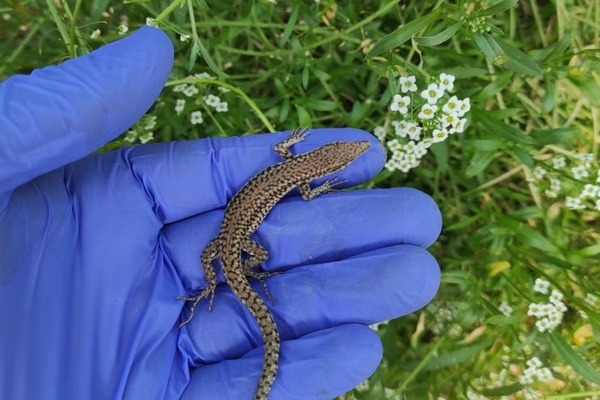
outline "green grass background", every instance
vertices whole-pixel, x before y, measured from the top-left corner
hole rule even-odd
[[[155,142],[290,129],[295,127],[350,126],[372,131],[377,126],[388,126],[391,118],[388,106],[400,75],[435,76],[442,72],[456,75],[455,94],[472,99],[467,130],[433,147],[420,166],[407,173],[385,171],[370,185],[380,187],[413,186],[433,195],[442,210],[446,227],[432,250],[443,268],[443,284],[435,301],[429,308],[377,327],[386,348],[383,364],[369,380],[342,398],[349,399],[528,398],[600,398],[600,305],[585,300],[588,294],[600,294],[599,211],[591,206],[578,211],[565,208],[565,197],[580,190],[583,183],[595,183],[600,141],[600,88],[597,71],[600,64],[600,3],[594,0],[414,1],[123,1],[6,1],[0,4],[0,79],[66,60],[119,38],[119,24],[134,30],[151,18],[171,36],[176,48],[175,68],[163,94],[135,132],[151,131]],[[543,296],[531,289],[536,278],[544,278],[563,294],[568,309],[561,324],[550,332],[539,332],[527,311],[529,303],[543,301]],[[182,114],[174,110],[178,94],[172,90],[179,82],[196,82],[200,97],[211,93],[228,102],[230,112],[218,113],[200,101],[189,98]],[[591,175],[585,182],[574,179],[567,170],[551,169],[551,158],[564,154],[573,166],[576,152],[592,154]],[[553,379],[524,387],[518,382],[532,356],[552,370]],[[532,178],[535,166],[542,166],[563,183],[564,192],[554,199],[543,196],[549,182]],[[192,110],[202,110],[204,122],[200,125],[189,124]],[[107,145],[105,150],[129,144],[123,137]],[[514,309],[506,316],[498,308],[504,300]],[[205,71],[211,78],[189,78]],[[102,31],[98,38],[91,38],[95,29]],[[132,132],[129,140],[140,141]]]

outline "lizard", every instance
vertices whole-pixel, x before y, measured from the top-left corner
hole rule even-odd
[[[192,319],[197,303],[204,298],[209,298],[209,310],[211,310],[217,285],[217,276],[213,262],[218,259],[226,282],[234,294],[252,314],[260,329],[264,345],[264,359],[260,378],[254,394],[254,400],[266,400],[276,377],[279,362],[280,340],[275,320],[265,303],[249,284],[248,278],[258,278],[263,285],[266,296],[275,304],[268,291],[264,278],[275,273],[255,271],[257,267],[268,258],[268,251],[250,237],[258,228],[271,209],[288,193],[298,187],[304,200],[310,200],[333,189],[340,182],[333,177],[312,190],[308,183],[312,180],[330,175],[343,169],[370,147],[370,141],[332,142],[305,153],[294,155],[290,150],[291,146],[304,140],[308,133],[307,129],[296,129],[291,131],[287,138],[274,146],[274,151],[285,160],[261,170],[245,184],[228,202],[218,235],[206,246],[200,257],[207,283],[206,287],[196,296],[178,296],[178,299],[191,302],[189,317],[180,324],[180,329]],[[247,259],[242,257],[245,252]]]

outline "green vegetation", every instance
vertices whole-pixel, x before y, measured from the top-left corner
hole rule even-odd
[[[343,399],[438,399],[529,398],[545,396],[550,399],[600,398],[600,184],[598,156],[600,141],[600,3],[594,0],[408,1],[256,1],[160,0],[113,2],[105,0],[75,1],[10,1],[0,9],[0,79],[82,54],[146,23],[148,17],[171,36],[176,48],[175,69],[156,106],[129,132],[105,147],[109,149],[136,142],[165,141],[290,129],[296,127],[350,126],[372,131],[396,153],[411,139],[392,123],[415,115],[402,109],[400,77],[415,76],[420,90],[444,73],[456,77],[451,95],[471,101],[465,127],[436,142],[406,173],[398,163],[383,171],[373,186],[413,186],[433,195],[443,212],[446,228],[432,250],[443,268],[443,284],[435,301],[424,310],[377,327],[385,344],[385,358],[377,373]]]

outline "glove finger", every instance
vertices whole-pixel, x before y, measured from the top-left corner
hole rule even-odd
[[[282,270],[299,265],[335,260],[375,249],[398,244],[410,244],[425,248],[436,240],[441,230],[442,221],[439,209],[429,196],[413,188],[393,188],[389,189],[358,190],[345,193],[327,194],[307,202],[299,198],[292,198],[276,206],[261,225],[253,238],[269,252],[269,259],[260,266],[266,270]],[[202,288],[206,284],[198,257],[203,249],[217,233],[223,216],[223,210],[218,210],[166,226],[163,232],[162,245],[182,279],[186,288]]]
[[[377,334],[364,325],[350,324],[312,333],[300,338],[282,342],[279,371],[268,399],[330,399],[351,389],[372,374],[381,360],[382,348]],[[239,359],[222,361],[218,363],[201,366],[191,372],[191,380],[181,399],[224,399],[251,398],[257,385],[263,360],[263,349],[259,348],[249,352]]]
[[[139,146],[126,150],[126,157],[136,175],[152,198],[159,217],[164,223],[174,222],[204,212],[225,207],[228,201],[255,173],[283,159],[273,151],[273,146],[288,137],[288,131],[279,133],[221,138],[211,138],[202,140]],[[385,161],[385,151],[379,142],[371,135],[361,130],[347,128],[313,129],[305,141],[294,145],[292,151],[298,153],[309,151],[323,144],[335,141],[346,141],[369,140],[372,145],[368,151],[335,176],[348,181],[338,187],[349,186],[371,179],[378,173]]]
[[[85,156],[127,129],[149,109],[158,95],[170,71],[173,60],[173,47],[167,36],[159,30],[151,27],[144,27],[128,37],[103,47],[89,54],[65,62],[58,66],[52,66],[36,70],[28,76],[20,75],[14,76],[0,84],[0,124],[2,131],[0,138],[0,192],[8,191],[37,176]]]
[[[406,245],[397,245],[365,253],[343,260],[327,263],[303,266],[269,278],[267,284],[270,293],[275,302],[274,306],[266,297],[260,282],[254,281],[252,285],[272,312],[283,340],[301,337],[309,333],[349,323],[371,324],[399,317],[415,311],[427,304],[438,290],[441,278],[438,264],[428,252],[418,247]],[[180,347],[192,360],[199,360],[204,363],[213,363],[226,359],[238,357],[262,343],[260,331],[249,312],[227,287],[221,285],[216,293],[212,312],[208,310],[207,300],[200,302],[190,323],[183,328]]]

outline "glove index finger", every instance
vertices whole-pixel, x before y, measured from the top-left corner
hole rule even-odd
[[[135,147],[127,151],[127,157],[136,175],[153,199],[160,219],[165,223],[172,223],[205,212],[226,207],[229,199],[253,176],[263,169],[284,160],[274,150],[274,146],[288,137],[289,131],[276,133],[239,136],[223,138],[212,138],[185,142],[161,143]],[[369,149],[346,167],[333,175],[340,178],[339,187],[351,186],[373,178],[381,169],[385,160],[385,151],[375,137],[364,131],[350,128],[322,128],[312,130],[305,140],[295,144],[291,150],[293,154],[305,153],[328,143],[339,141],[369,141],[371,145]],[[310,183],[318,185],[333,176],[327,176]]]
[[[0,193],[11,190],[35,177],[64,165],[88,154],[126,130],[149,109],[162,89],[173,63],[173,47],[168,37],[156,28],[144,27],[131,35],[88,54],[65,62],[57,66],[51,66],[33,71],[30,75],[16,75],[0,84]]]

